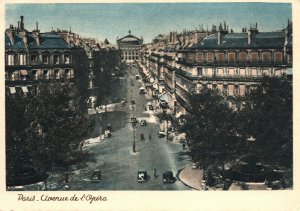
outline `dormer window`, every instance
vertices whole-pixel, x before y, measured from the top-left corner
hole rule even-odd
[[[36,55],[31,55],[31,62],[37,62],[38,60],[38,56]]]
[[[55,55],[54,54],[53,59],[54,64],[59,64],[59,55]]]
[[[42,55],[42,61],[44,64],[48,64],[48,55]]]
[[[64,63],[66,64],[70,64],[70,56],[68,55],[64,55]]]

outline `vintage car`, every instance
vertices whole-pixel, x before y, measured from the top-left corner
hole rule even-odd
[[[166,183],[171,183],[175,182],[175,177],[174,179],[173,172],[171,171],[165,171],[163,174],[163,182]]]
[[[146,120],[141,120],[140,123],[141,126],[146,126],[147,124]]]
[[[140,182],[146,182],[147,178],[147,172],[144,170],[139,170],[137,173],[137,181]]]

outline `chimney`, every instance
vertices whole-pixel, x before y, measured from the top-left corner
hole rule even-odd
[[[251,30],[248,30],[248,45],[252,44],[251,43],[252,33],[251,35]]]
[[[24,16],[20,16],[21,21],[20,24],[20,29],[23,30],[24,30]]]
[[[36,29],[32,31],[32,34],[36,41],[37,45],[40,45],[40,32],[39,34],[40,31],[38,29],[38,22],[36,22]]]

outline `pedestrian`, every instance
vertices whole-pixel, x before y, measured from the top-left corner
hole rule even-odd
[[[185,148],[185,143],[183,143],[182,145],[183,147],[183,151]]]
[[[69,181],[69,177],[68,173],[65,173],[65,183],[68,183]]]
[[[149,140],[151,140],[151,134],[149,134]]]
[[[157,177],[156,170],[155,167],[153,171],[154,173],[154,177],[156,180]]]

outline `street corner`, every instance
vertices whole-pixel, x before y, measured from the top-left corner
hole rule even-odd
[[[192,165],[188,165],[180,171],[179,176],[180,181],[186,185],[187,186],[194,189],[198,190],[202,190],[201,181],[202,183],[203,173],[203,169],[197,168],[196,169],[192,168]]]

